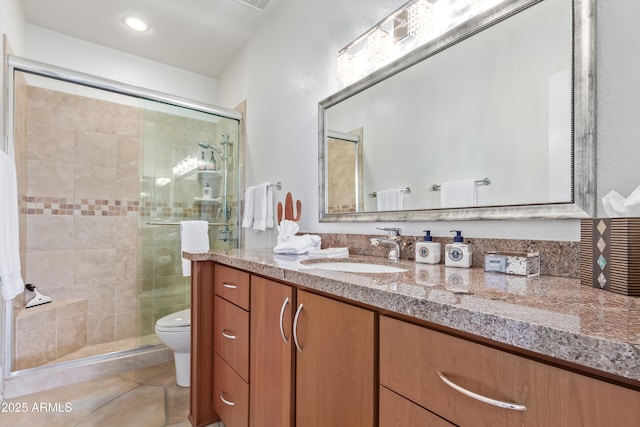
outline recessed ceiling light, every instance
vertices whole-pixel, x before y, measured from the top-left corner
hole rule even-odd
[[[151,28],[147,23],[140,19],[130,16],[123,16],[121,19],[125,26],[135,31],[140,32],[148,32]]]

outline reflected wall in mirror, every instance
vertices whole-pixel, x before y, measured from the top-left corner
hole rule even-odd
[[[537,1],[508,1],[470,20],[367,78],[320,102],[320,221],[432,220],[444,219],[589,217],[593,213],[594,149],[592,84],[592,1],[541,0]],[[330,209],[335,186],[327,183],[341,180],[331,157],[327,155],[330,141],[327,130],[346,133],[359,127],[368,140],[361,156],[363,209],[337,212]],[[403,193],[403,212],[380,212],[372,193],[409,187],[412,191]],[[485,178],[489,178],[491,185],[473,185]]]
[[[327,213],[351,213],[363,211],[362,181],[362,157],[364,141],[361,127],[348,133],[329,131],[327,135],[327,147],[328,171],[327,178],[328,198]]]

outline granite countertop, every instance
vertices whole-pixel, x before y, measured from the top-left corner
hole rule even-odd
[[[579,280],[549,276],[542,276],[530,278],[485,272],[478,268],[465,269],[415,263],[411,261],[390,262],[383,258],[350,255],[349,261],[387,263],[407,269],[403,273],[350,273],[313,268],[307,256],[277,255],[270,249],[239,249],[184,255],[194,261],[210,260],[275,279],[285,281],[375,307],[447,327],[624,378],[628,380],[640,381],[640,298],[629,297],[581,285]]]

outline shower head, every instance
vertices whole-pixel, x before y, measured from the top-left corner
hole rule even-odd
[[[198,143],[199,146],[204,149],[210,149],[215,151],[219,154],[221,158],[224,158],[225,157],[222,151],[218,148],[204,141],[202,141]]]

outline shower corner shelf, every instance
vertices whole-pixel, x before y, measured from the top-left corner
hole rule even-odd
[[[194,197],[194,201],[197,203],[209,204],[214,203],[220,203],[221,201],[221,197],[214,198],[210,198]]]
[[[203,170],[195,169],[186,173],[175,178],[177,182],[183,180],[189,180],[187,179],[193,180],[199,177],[218,177],[222,176],[222,169],[214,170]]]

